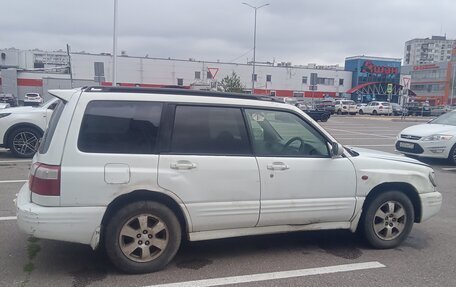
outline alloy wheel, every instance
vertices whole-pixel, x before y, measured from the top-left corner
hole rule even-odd
[[[380,206],[377,210],[374,216],[373,221],[373,226],[375,234],[382,240],[392,240],[396,238],[403,232],[406,225],[407,218],[405,210],[403,206],[399,202],[395,201],[387,201]]]
[[[23,131],[15,135],[12,141],[14,150],[18,153],[24,155],[28,155],[33,154],[35,153],[37,148],[37,144],[39,140],[37,136],[32,132],[27,131]]]
[[[128,219],[121,229],[119,236],[119,243],[122,253],[131,260],[137,262],[148,262],[153,260],[160,256],[167,247],[169,240],[169,232],[167,227],[163,220],[151,214],[141,214]]]

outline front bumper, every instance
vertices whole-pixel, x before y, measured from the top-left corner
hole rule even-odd
[[[420,199],[421,203],[421,211],[422,211],[420,223],[427,220],[438,213],[441,207],[442,203],[442,194],[438,192],[431,192],[429,193],[419,194]]]
[[[448,158],[452,145],[452,144],[446,141],[414,141],[410,140],[398,139],[395,144],[396,150],[402,153],[422,157],[436,158],[440,158],[444,159]],[[400,146],[400,142],[408,144],[412,144],[415,146],[412,148],[405,148]]]
[[[31,201],[31,193],[28,187],[28,182],[26,182],[18,193],[16,200],[17,223],[20,230],[30,235],[38,238],[58,240],[92,245],[92,247],[98,245],[99,229],[106,207],[50,207],[38,205]]]

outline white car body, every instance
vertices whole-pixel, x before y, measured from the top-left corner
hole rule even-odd
[[[411,126],[401,131],[396,140],[396,149],[402,153],[420,157],[437,158],[447,159],[454,156],[451,152],[455,153],[456,145],[456,125],[454,124],[439,124],[435,122],[442,118],[451,117],[455,119],[454,122],[456,123],[456,110],[443,115],[429,123]]]
[[[0,103],[0,109],[10,108],[10,104],[8,103]]]
[[[355,114],[359,111],[355,102],[351,100],[336,100],[335,103],[335,112],[339,114],[347,114],[345,113],[351,114]]]
[[[368,104],[368,105],[359,110],[360,115],[361,114],[384,115],[388,115],[392,114],[392,108],[390,104],[391,103],[385,102],[373,101],[369,103]]]
[[[26,93],[24,97],[24,105],[38,105],[42,103],[43,102],[43,98],[41,97],[39,93]]]
[[[58,99],[53,99],[41,106],[35,107],[28,106],[26,107],[13,107],[7,108],[0,110],[0,146],[9,148],[9,135],[16,129],[20,127],[30,127],[35,129],[42,134],[46,128],[50,118],[52,114],[52,107],[54,107]]]
[[[408,186],[420,211],[416,215],[414,221],[421,222],[428,219],[439,211],[442,197],[430,178],[433,174],[432,168],[415,160],[367,150],[359,150],[359,156],[341,149],[339,155],[331,157],[286,157],[173,154],[167,153],[141,154],[91,153],[79,151],[78,140],[85,109],[91,101],[104,100],[157,102],[181,105],[217,105],[262,109],[277,109],[298,115],[332,142],[336,143],[335,139],[300,109],[290,105],[258,100],[221,97],[193,96],[155,92],[151,93],[99,92],[102,88],[94,88],[90,90],[49,91],[67,102],[62,110],[46,152],[41,152],[45,140],[33,159],[31,174],[33,178],[39,164],[59,168],[59,196],[42,195],[32,192],[28,183],[24,184],[17,197],[17,221],[21,230],[36,237],[82,243],[97,248],[103,229],[103,218],[109,215],[110,208],[118,199],[133,196],[139,191],[157,194],[175,203],[182,215],[185,235],[192,241],[250,235],[307,230],[338,229],[356,230],[362,214],[363,203],[372,191],[386,185],[399,182]]]

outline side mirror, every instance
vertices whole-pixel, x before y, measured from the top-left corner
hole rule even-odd
[[[342,156],[344,153],[344,148],[340,143],[334,142],[333,142],[331,146],[332,147],[331,152],[332,158]]]

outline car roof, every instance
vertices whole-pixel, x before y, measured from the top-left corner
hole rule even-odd
[[[185,95],[188,96],[216,97],[225,98],[241,99],[250,100],[256,100],[274,102],[283,103],[283,99],[277,98],[272,96],[251,94],[234,93],[230,93],[210,91],[193,90],[189,89],[177,88],[152,88],[130,87],[119,87],[93,86],[91,87],[87,87],[82,90],[85,92],[104,93],[135,93],[158,94]]]

